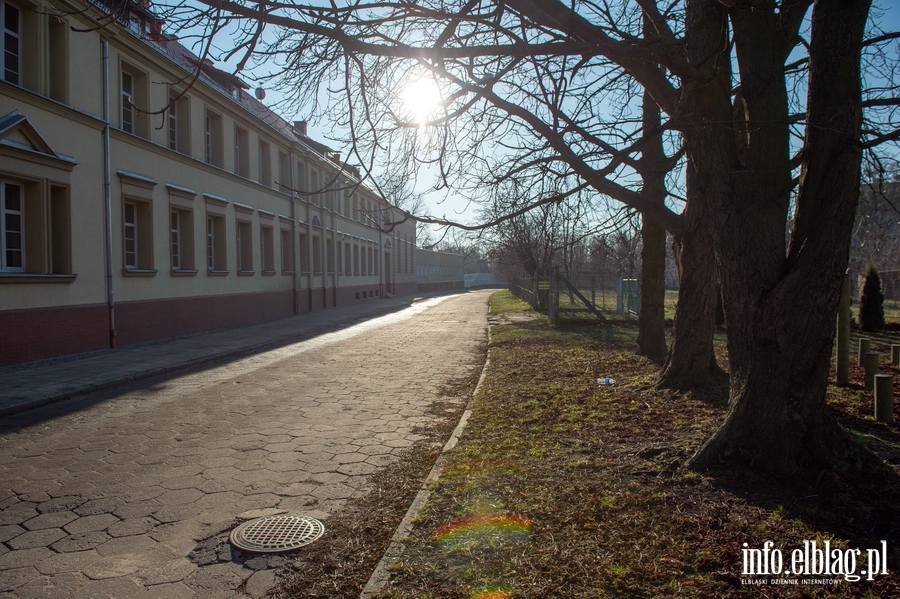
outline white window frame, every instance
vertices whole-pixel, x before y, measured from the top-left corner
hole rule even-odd
[[[172,261],[172,269],[177,271],[182,269],[182,254],[183,250],[182,239],[182,215],[180,211],[172,209],[170,212],[171,251]]]
[[[169,118],[169,148],[175,151],[179,151],[178,134],[178,101],[174,98],[170,98],[170,105],[168,110]]]
[[[25,207],[24,186],[13,181],[0,180],[0,271],[7,272],[22,272],[26,271],[25,250]],[[14,187],[18,188],[19,204],[18,210],[14,210],[7,207],[7,187]],[[10,251],[19,253],[19,266],[9,266],[8,254]],[[10,234],[19,234],[19,248],[8,248]],[[18,230],[11,230],[7,228],[10,220],[16,220],[10,216],[18,218]]]
[[[2,48],[3,58],[2,65],[0,65],[0,80],[16,85],[22,85],[22,29],[23,25],[22,10],[18,5],[10,3],[5,0],[0,0],[0,48]],[[7,72],[6,64],[8,51],[7,46],[9,39],[15,39],[15,53],[16,69],[12,76]],[[7,19],[7,12],[10,7],[14,9],[17,13],[16,24],[17,31],[12,31],[6,27]]]
[[[124,250],[124,264],[126,270],[139,270],[139,256],[138,207],[135,201],[125,201],[123,205],[123,212],[124,234],[123,238]],[[129,252],[128,247],[129,239],[133,245],[133,251]],[[131,211],[132,220],[129,222],[129,207]],[[129,253],[133,258],[129,262]]]
[[[135,77],[130,73],[122,69],[120,85],[121,93],[121,127],[123,131],[134,135],[136,131],[136,116],[133,101],[134,101]]]

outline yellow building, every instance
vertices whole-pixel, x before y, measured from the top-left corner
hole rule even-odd
[[[130,3],[114,22],[100,29],[118,3],[112,0],[0,0],[4,60],[0,81],[0,366],[158,339],[416,291],[415,226],[409,221],[392,228],[386,224],[399,219],[329,148],[308,138],[304,123],[289,124],[264,106],[240,79],[203,62],[176,41],[161,33],[161,24],[144,3]]]
[[[434,292],[465,288],[464,274],[465,257],[457,253],[420,248],[415,248],[415,254],[417,286],[419,292]]]

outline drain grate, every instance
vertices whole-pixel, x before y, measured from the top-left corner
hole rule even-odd
[[[235,528],[230,535],[230,542],[236,547],[243,550],[254,552],[279,552],[293,550],[311,543],[321,537],[324,532],[324,525],[319,521],[310,517],[287,514],[279,514],[255,519],[244,523]]]

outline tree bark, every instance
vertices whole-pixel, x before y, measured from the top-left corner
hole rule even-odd
[[[848,261],[850,236],[859,191],[861,102],[860,95],[860,50],[869,1],[818,0],[813,11],[807,108],[807,134],[791,246],[786,253],[784,229],[791,187],[786,120],[787,106],[782,53],[777,51],[777,16],[773,10],[731,11],[748,126],[746,154],[739,156],[721,131],[709,126],[688,136],[689,150],[698,160],[698,186],[717,217],[715,233],[723,290],[731,371],[731,400],[724,423],[693,457],[692,465],[702,467],[725,463],[788,474],[807,468],[830,468],[855,456],[852,444],[827,411],[825,396],[842,275]],[[691,99],[696,105],[717,106],[716,118],[726,118],[722,111],[727,101],[720,91],[708,88]],[[688,2],[688,10],[701,18],[696,3]],[[704,23],[689,18],[688,26]]]
[[[641,231],[642,245],[641,286],[640,290],[641,302],[638,320],[637,353],[660,363],[665,359],[667,352],[664,313],[665,285],[666,232],[664,227],[651,218],[643,215]]]
[[[657,381],[657,386],[661,388],[687,389],[708,387],[714,381],[714,375],[722,374],[714,354],[715,315],[718,295],[714,248],[708,219],[701,213],[702,205],[697,195],[693,164],[688,163],[686,177],[688,203],[684,211],[685,226],[674,233],[673,249],[679,276],[679,292],[673,328],[673,339],[663,368]]]
[[[642,244],[641,257],[641,301],[638,326],[637,353],[658,362],[663,362],[667,353],[664,312],[665,288],[666,232],[664,225],[650,215],[644,214],[642,218],[641,233]],[[665,176],[669,169],[662,143],[662,136],[657,133],[645,141],[639,166],[643,183],[642,195],[654,204],[663,205],[666,197]],[[660,109],[646,91],[643,96],[642,117],[645,137],[658,130],[660,123]],[[649,28],[645,22],[645,32]]]

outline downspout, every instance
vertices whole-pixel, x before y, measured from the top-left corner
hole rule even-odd
[[[110,130],[109,81],[109,61],[108,40],[101,36],[102,58],[102,117],[104,122],[103,135],[103,192],[105,207],[105,233],[106,269],[106,291],[108,310],[109,348],[116,348],[115,311],[113,280],[112,247],[112,203],[111,199]]]
[[[379,233],[378,238],[379,242],[376,260],[381,262],[381,264],[376,264],[379,272],[379,279],[380,295],[381,299],[385,299],[384,271],[385,267],[384,262],[384,251],[381,226],[380,225],[378,231]]]
[[[292,284],[293,294],[292,298],[294,315],[299,314],[299,307],[297,281],[298,283],[297,270],[299,266],[298,255],[299,246],[296,228],[296,207],[295,202],[294,165],[295,163],[293,150],[289,150],[289,157],[290,202],[291,208],[290,214],[291,218],[292,252]]]

